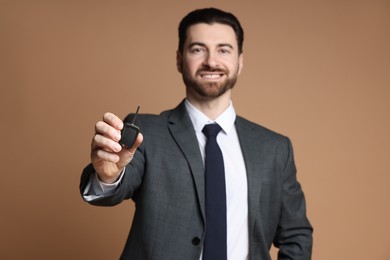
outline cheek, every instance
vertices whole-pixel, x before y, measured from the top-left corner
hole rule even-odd
[[[236,61],[234,63],[230,63],[228,67],[231,73],[239,73],[240,71],[240,63]]]
[[[191,74],[195,74],[198,68],[198,64],[195,61],[191,60],[192,61],[187,61],[183,63],[183,70],[185,70],[187,72]]]

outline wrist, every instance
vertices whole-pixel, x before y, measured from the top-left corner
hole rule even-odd
[[[96,174],[99,181],[103,183],[104,184],[113,184],[117,182],[120,178],[121,174],[123,171],[123,169],[118,172],[118,173],[111,176],[102,176],[98,173]]]

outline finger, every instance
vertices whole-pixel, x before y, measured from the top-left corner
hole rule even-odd
[[[98,150],[102,149],[111,152],[120,152],[122,149],[122,147],[118,142],[104,136],[100,134],[95,134],[93,138],[91,146],[92,150]]]
[[[102,161],[116,163],[120,160],[120,156],[116,153],[111,152],[103,150],[104,149],[98,149],[100,150],[96,150],[92,151],[91,155],[91,159],[93,163],[97,163],[98,161]]]
[[[107,137],[115,141],[119,141],[121,137],[121,132],[115,128],[105,122],[101,121],[100,121],[96,123],[95,128],[95,132],[102,135]]]
[[[112,113],[108,112],[103,115],[103,121],[110,125],[111,126],[118,130],[122,130],[123,126],[123,123],[121,119]]]

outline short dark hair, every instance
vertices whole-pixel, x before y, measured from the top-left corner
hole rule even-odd
[[[209,24],[218,23],[227,25],[231,26],[235,33],[237,41],[239,54],[241,54],[243,50],[244,33],[239,21],[233,14],[214,8],[205,8],[203,9],[197,9],[191,12],[184,17],[181,21],[178,28],[179,34],[179,44],[178,49],[180,53],[183,53],[184,45],[186,39],[187,33],[187,29],[191,26],[195,24],[204,23]]]

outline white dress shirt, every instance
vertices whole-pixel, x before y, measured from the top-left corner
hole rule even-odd
[[[228,259],[233,260],[247,260],[249,251],[248,214],[248,188],[246,170],[240,144],[234,123],[235,123],[236,114],[233,106],[231,102],[228,108],[214,121],[210,119],[186,100],[185,105],[195,130],[203,161],[204,163],[206,138],[202,131],[203,127],[207,124],[213,123],[217,123],[221,126],[222,130],[217,137],[217,141],[222,151],[224,162],[226,187],[227,209],[227,239]],[[92,175],[91,179],[84,192],[84,198],[89,201],[112,194],[120,182],[124,173],[124,171],[117,182],[112,184],[105,184],[98,179],[96,174]]]
[[[228,259],[233,260],[248,260],[249,244],[248,221],[248,201],[247,178],[245,165],[238,137],[234,123],[235,123],[236,114],[232,104],[214,121],[210,119],[186,100],[185,104],[195,130],[199,145],[203,161],[205,160],[205,147],[207,139],[202,132],[203,127],[207,124],[213,123],[217,123],[221,126],[222,130],[217,137],[217,141],[222,151],[224,162],[226,187],[227,209],[227,239]]]

